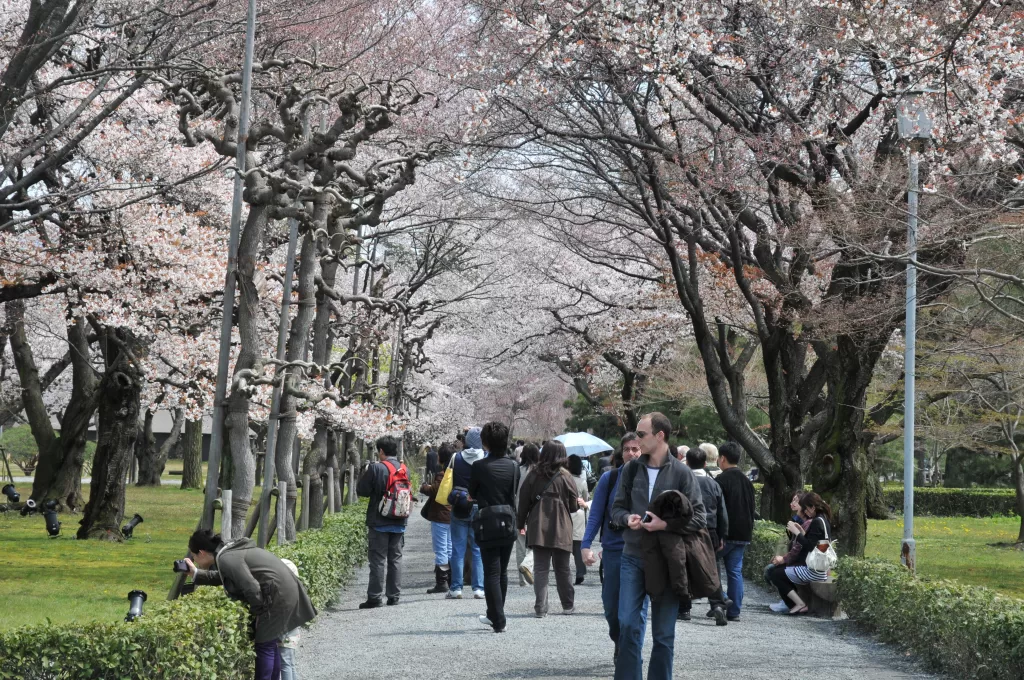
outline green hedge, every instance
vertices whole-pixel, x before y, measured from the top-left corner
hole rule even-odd
[[[744,576],[760,583],[764,568],[778,552],[779,548],[785,546],[786,532],[783,526],[764,520],[759,520],[755,522],[751,543],[748,547],[744,556],[743,567]]]
[[[949,516],[967,516],[984,517],[1016,515],[1015,492],[1011,489],[973,488],[969,489],[920,487],[914,487],[914,505],[915,515]],[[885,487],[883,491],[885,504],[893,508],[895,513],[902,513],[904,500],[903,487]]]
[[[355,567],[363,562],[367,554],[367,538],[365,522],[366,500],[355,505],[344,506],[342,512],[325,516],[322,529],[298,533],[296,543],[283,546],[273,546],[269,549],[282,558],[286,558],[294,562],[299,570],[300,577],[314,605],[319,610],[334,602],[339,593],[339,584],[347,581],[351,576]]]
[[[1017,515],[1014,489],[994,488],[964,488],[914,487],[915,515],[946,516],[970,516],[979,517],[1010,516]],[[883,490],[884,504],[900,515],[903,509],[903,486],[885,486]],[[755,492],[755,507],[759,507],[763,484],[754,484]]]
[[[188,680],[201,677],[251,677],[253,653],[247,632],[247,612],[243,605],[229,600],[222,589],[202,588],[193,594],[173,602],[147,602],[143,617],[132,623],[96,623],[61,625],[40,624],[0,634],[0,678],[7,680],[78,680],[134,678],[164,678],[170,680]]]
[[[148,601],[144,616],[132,623],[43,624],[0,633],[0,680],[128,680],[158,678],[165,680],[192,680],[196,678],[251,678],[254,656],[248,633],[248,616],[245,606],[228,599],[221,588],[204,587],[175,601]],[[322,529],[303,532],[294,544],[270,548],[273,552],[296,563],[301,578],[317,608],[321,610],[338,596],[339,586],[351,576],[354,568],[366,558],[365,503],[345,507],[341,513],[327,516]]]
[[[882,639],[910,650],[951,677],[999,680],[1018,680],[1024,676],[1024,601],[999,595],[986,588],[967,586],[948,581],[931,581],[915,577],[897,563],[874,560],[842,558],[838,567],[839,594],[843,609],[855,620],[875,631]]]

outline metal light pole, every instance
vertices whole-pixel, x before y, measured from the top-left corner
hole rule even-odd
[[[922,105],[915,97],[907,103],[907,112],[899,111],[897,115],[897,127],[900,137],[908,141],[909,148],[908,163],[908,231],[907,244],[908,250],[905,324],[904,490],[904,534],[901,550],[901,563],[913,572],[916,568],[916,545],[913,537],[915,460],[914,455],[915,434],[916,330],[917,279],[916,260],[919,186],[919,168],[918,149],[931,135],[931,121]],[[911,96],[925,94],[929,91],[917,91],[904,93]]]
[[[223,433],[226,414],[226,394],[230,355],[237,268],[237,256],[241,226],[243,175],[246,169],[246,150],[249,126],[252,73],[256,11],[256,0],[248,0],[246,36],[242,77],[242,91],[239,114],[236,161],[237,171],[234,181],[232,208],[230,222],[229,249],[224,291],[219,356],[206,484],[204,508],[201,525],[205,529],[212,529],[214,522],[214,503],[217,499],[218,476],[223,446]]]

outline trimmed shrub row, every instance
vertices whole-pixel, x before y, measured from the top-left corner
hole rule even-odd
[[[221,588],[204,587],[175,601],[148,601],[144,616],[133,623],[42,624],[0,633],[0,680],[122,680],[131,679],[192,680],[196,678],[251,678],[254,655],[248,632],[247,608],[228,599]],[[355,566],[364,561],[366,550],[365,503],[345,507],[341,513],[327,516],[322,529],[303,532],[293,545],[270,548],[273,552],[296,563],[302,581],[319,611],[338,597],[338,586],[350,577]]]
[[[987,517],[1016,515],[1015,494],[1014,489],[976,488],[967,489],[949,488],[914,487],[914,515]],[[885,487],[883,491],[885,504],[897,513],[902,513],[904,498],[903,487]]]
[[[983,587],[966,586],[950,581],[932,581],[917,577],[895,562],[841,557],[836,572],[840,601],[845,612],[856,621],[878,634],[881,639],[911,651],[927,663],[953,677],[993,680],[1018,680],[1024,677],[1024,601],[1003,596]],[[766,521],[757,521],[744,562],[744,576],[760,583],[763,569],[786,541],[785,527]]]
[[[877,560],[842,558],[837,566],[839,594],[843,609],[855,620],[876,632],[881,639],[912,651],[928,663],[952,677],[993,680],[1018,680],[1024,676],[1024,601],[999,595],[986,588],[961,585],[950,581],[931,581],[916,577],[896,563]]]
[[[914,487],[915,515],[992,517],[1017,515],[1014,490],[1001,488],[963,488]],[[894,513],[901,514],[903,509],[903,486],[883,487],[884,502]],[[755,507],[759,507],[763,484],[755,484]]]

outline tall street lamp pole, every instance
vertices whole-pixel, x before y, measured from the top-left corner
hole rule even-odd
[[[905,396],[904,419],[904,534],[901,549],[901,563],[913,572],[916,566],[916,545],[913,537],[914,513],[915,449],[916,331],[917,276],[916,262],[919,187],[919,148],[931,135],[932,123],[923,105],[916,97],[930,91],[913,91],[904,94],[911,97],[897,114],[897,127],[900,137],[908,142],[908,227],[907,246],[908,250],[905,323]]]

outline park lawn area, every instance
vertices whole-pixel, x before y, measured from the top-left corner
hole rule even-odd
[[[166,463],[164,470],[161,476],[162,480],[176,480],[180,485],[181,479],[181,473],[183,466],[183,459],[168,459]],[[203,462],[201,466],[202,471],[201,478],[201,484],[205,484],[207,468],[207,463]],[[172,471],[178,473],[172,475]]]
[[[984,586],[1013,597],[1024,598],[1024,551],[990,546],[995,543],[1011,543],[1016,540],[1020,526],[1020,517],[975,518],[971,517],[923,517],[915,517],[914,526],[916,545],[918,574],[929,578],[955,580],[965,584]],[[866,556],[898,561],[903,533],[903,519],[869,521]]]
[[[199,519],[203,500],[202,491],[182,491],[174,487],[140,487],[128,486],[125,512],[126,520],[138,511],[145,521],[134,530],[134,538],[122,544],[94,541],[79,541],[74,538],[81,515],[61,515],[62,533],[54,540],[47,536],[41,515],[24,518],[13,512],[0,514],[0,600],[3,604],[0,628],[13,628],[44,621],[48,618],[55,622],[119,621],[123,619],[128,609],[127,593],[135,588],[145,591],[150,601],[164,600],[173,582],[172,562],[187,553],[187,542]],[[84,484],[83,493],[88,499],[89,487]]]

